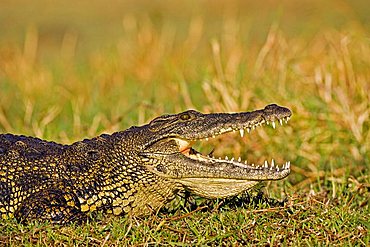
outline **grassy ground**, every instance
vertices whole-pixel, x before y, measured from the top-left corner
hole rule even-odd
[[[180,198],[157,214],[143,218],[110,217],[99,215],[95,220],[82,225],[56,226],[37,224],[24,226],[12,221],[0,221],[0,245],[75,245],[106,246],[166,244],[171,245],[302,245],[306,246],[329,245],[369,246],[370,151],[370,70],[369,19],[365,1],[320,1],[259,4],[252,2],[201,2],[194,7],[191,1],[182,3],[142,1],[135,4],[112,2],[104,5],[97,1],[77,4],[80,10],[75,10],[73,1],[65,1],[60,5],[38,1],[31,5],[21,1],[4,2],[0,12],[1,35],[0,40],[0,131],[36,136],[65,143],[104,133],[110,133],[143,123],[158,115],[194,108],[206,112],[252,110],[273,102],[289,107],[294,113],[289,125],[275,130],[268,128],[256,130],[246,137],[227,136],[200,147],[206,152],[215,147],[215,155],[240,156],[250,161],[261,162],[268,157],[280,163],[290,159],[292,166],[292,175],[282,181],[265,184],[263,196],[257,191],[228,200],[210,201],[191,197],[187,200]]]

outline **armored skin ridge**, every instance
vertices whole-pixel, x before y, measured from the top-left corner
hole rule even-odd
[[[2,219],[15,218],[21,222],[46,221],[61,224],[85,219],[88,212],[101,211],[117,215],[128,214],[136,216],[147,214],[159,208],[174,197],[181,190],[187,190],[203,197],[212,198],[221,198],[235,195],[249,189],[262,181],[283,179],[290,174],[290,162],[277,166],[273,161],[269,164],[253,165],[239,159],[229,158],[221,159],[202,154],[191,147],[197,141],[205,141],[211,138],[228,132],[239,131],[242,138],[245,131],[249,132],[258,126],[269,125],[275,128],[276,123],[285,124],[293,114],[289,109],[272,104],[260,110],[237,113],[217,113],[205,114],[192,110],[172,115],[164,115],[156,118],[149,123],[139,127],[134,126],[126,130],[109,135],[104,134],[92,139],[87,139],[68,145],[64,145],[35,138],[9,134],[0,134],[0,214]]]

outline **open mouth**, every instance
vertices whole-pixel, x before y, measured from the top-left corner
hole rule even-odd
[[[166,116],[151,122],[151,126],[153,130],[157,130],[164,126],[173,128],[172,133],[165,134],[163,138],[158,140],[149,147],[144,154],[147,160],[152,159],[151,165],[146,166],[159,176],[164,178],[171,179],[180,184],[186,189],[203,197],[212,198],[220,198],[235,195],[252,187],[262,181],[279,180],[288,176],[290,172],[290,161],[280,165],[276,165],[274,161],[256,165],[244,161],[240,158],[217,158],[210,154],[203,154],[194,148],[196,142],[205,141],[230,132],[239,132],[240,136],[244,137],[245,133],[249,133],[256,128],[263,125],[268,125],[275,129],[278,124],[282,125],[288,122],[292,113],[289,109],[279,106],[275,104],[271,104],[260,110],[249,112],[204,114],[194,111],[189,111],[175,115]],[[170,123],[178,124],[180,126],[172,127]]]
[[[278,172],[282,170],[290,168],[290,161],[287,161],[279,166],[280,165],[275,164],[273,158],[270,163],[266,160],[263,164],[258,164],[250,163],[249,165],[247,160],[243,161],[240,157],[238,158],[230,157],[226,156],[223,158],[217,158],[212,155],[213,151],[209,154],[203,154],[192,147],[198,141],[207,141],[223,134],[230,132],[239,132],[241,137],[244,137],[245,133],[249,133],[256,128],[260,126],[266,125],[270,125],[274,129],[279,125],[287,124],[291,117],[284,117],[277,120],[278,124],[275,121],[267,121],[263,119],[259,122],[244,128],[239,129],[237,128],[233,129],[231,128],[227,129],[223,129],[207,137],[201,139],[195,140],[186,140],[178,138],[173,138],[176,142],[178,146],[180,153],[189,158],[193,160],[210,163],[228,163],[246,168],[261,169],[269,169]]]

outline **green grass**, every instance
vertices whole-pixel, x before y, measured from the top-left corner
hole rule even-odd
[[[204,1],[195,7],[192,1],[178,3],[141,1],[136,4],[110,2],[109,6],[95,1],[80,4],[80,10],[73,10],[73,1],[64,1],[63,5],[46,4],[40,1],[31,5],[23,1],[5,3],[0,10],[0,23],[2,30],[0,41],[0,131],[35,136],[64,143],[68,143],[103,133],[109,133],[147,122],[156,116],[192,108],[205,112],[254,110],[273,102],[289,107],[294,113],[288,125],[277,129],[261,128],[242,138],[236,135],[229,135],[199,147],[206,152],[215,147],[215,155],[240,156],[248,161],[259,162],[273,158],[279,163],[290,159],[293,171],[286,180],[264,184],[264,197],[285,200],[284,204],[253,194],[226,200],[206,200],[191,197],[188,202],[181,198],[154,215],[143,218],[132,218],[101,215],[83,225],[53,226],[45,224],[22,225],[10,220],[0,222],[0,245],[37,245],[41,246],[60,245],[93,246],[152,245],[270,245],[319,246],[323,245],[370,246],[370,174],[370,116],[370,72],[369,19],[365,1],[334,1],[288,2],[267,4],[239,1],[213,3]],[[44,12],[38,16],[33,13],[42,8]]]

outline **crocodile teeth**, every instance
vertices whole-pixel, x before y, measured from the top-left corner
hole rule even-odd
[[[272,126],[275,130],[276,126],[275,123],[276,122],[272,121]]]
[[[280,126],[281,125],[283,124],[283,120],[281,119],[279,119]]]
[[[240,129],[239,132],[240,132],[240,136],[243,137],[244,135],[244,129]]]

